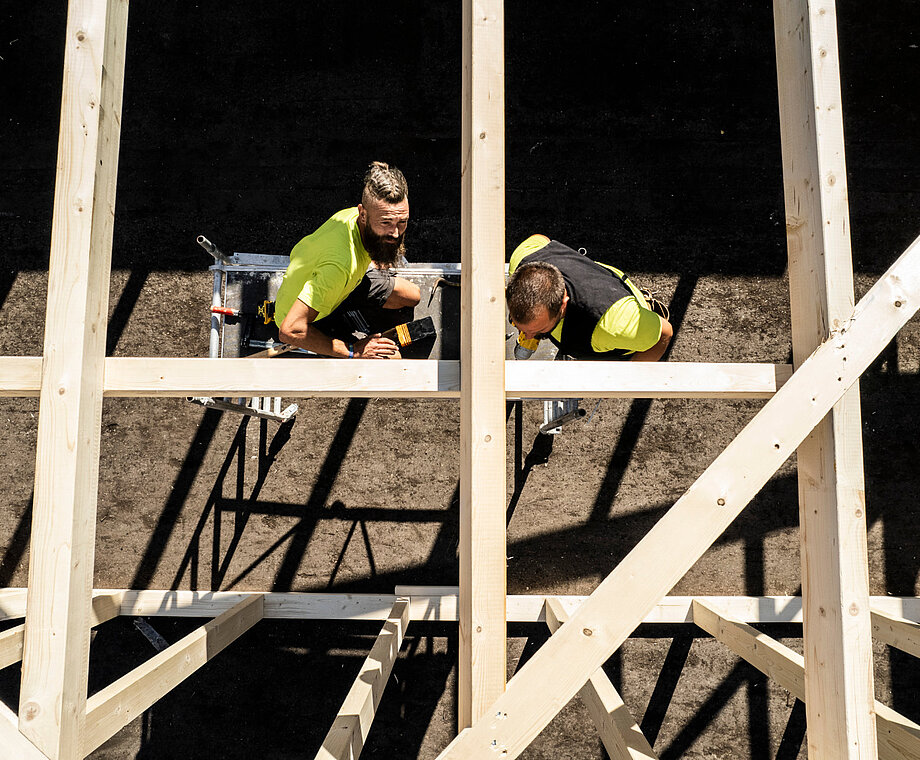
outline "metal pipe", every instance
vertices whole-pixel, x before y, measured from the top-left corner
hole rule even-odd
[[[214,244],[202,235],[199,235],[196,239],[199,245],[207,251],[218,263],[231,264],[232,262],[231,258],[222,253]]]
[[[210,326],[209,353],[209,358],[219,358],[220,336],[220,316],[212,312]],[[212,308],[222,306],[221,299],[222,283],[223,273],[219,270],[214,269],[214,275],[212,293]]]
[[[585,417],[587,413],[585,409],[577,408],[576,409],[546,423],[539,428],[539,433],[544,434],[548,434],[554,430],[581,419]]]

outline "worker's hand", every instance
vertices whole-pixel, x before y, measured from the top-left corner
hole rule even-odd
[[[401,358],[398,345],[391,339],[382,337],[377,333],[359,341],[354,346],[355,358],[392,359],[397,359]]]

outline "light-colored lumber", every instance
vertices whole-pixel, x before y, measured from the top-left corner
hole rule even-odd
[[[20,760],[48,760],[47,756],[43,753],[27,738],[20,733],[17,725],[19,717],[4,703],[0,702],[0,748],[3,752],[3,756]]]
[[[792,375],[792,366],[784,364],[734,363],[691,363],[671,362],[653,363],[631,362],[546,362],[532,361],[510,361],[506,363],[506,392],[509,397],[540,398],[578,397],[629,398],[770,398]]]
[[[0,670],[21,660],[22,656],[25,625],[20,625],[8,629],[0,633]],[[124,592],[114,592],[100,595],[93,598],[93,610],[91,618],[91,625],[96,626],[119,615],[122,601],[124,596]]]
[[[19,625],[8,629],[0,633],[0,669],[5,668],[22,660],[22,654],[24,631],[25,625]]]
[[[461,315],[460,484],[458,725],[461,729],[476,721],[503,691],[506,677],[506,540],[505,536],[506,482],[504,247],[505,232],[504,121],[504,21],[502,0],[463,0],[462,20],[461,213]]]
[[[884,643],[916,657],[920,657],[920,624],[880,610],[873,599],[871,605],[872,631],[875,638]]]
[[[87,703],[86,734],[83,754],[89,754],[217,654],[263,618],[263,595],[253,594],[235,606],[153,657],[145,663],[90,697]]]
[[[38,397],[40,393],[41,383],[42,360],[41,356],[0,356],[0,397]]]
[[[856,383],[797,451],[806,664],[808,749],[810,758],[875,758],[874,697],[867,557],[867,543],[859,389]],[[839,328],[852,310],[854,298],[835,5],[834,1],[775,0],[774,8],[794,364],[798,368],[831,331]]]
[[[287,397],[333,396],[352,397],[460,398],[460,362],[451,360],[388,362],[361,360],[309,359],[309,375],[303,373],[303,364],[288,361],[270,365],[250,359],[133,358],[106,358],[104,397],[157,397],[283,395]],[[564,396],[623,398],[770,398],[792,373],[792,365],[755,363],[639,363],[510,361],[505,363],[505,398],[554,398]],[[0,397],[31,397],[40,394],[41,357],[0,357]]]
[[[569,623],[553,636],[518,672],[488,714],[440,755],[444,758],[488,757],[495,747],[506,758],[516,758],[661,599],[712,544],[920,306],[920,242],[918,238],[859,303],[848,321],[795,372],[714,462],[573,614]]]
[[[598,668],[590,677],[578,694],[586,705],[607,752],[611,760],[658,760],[658,757],[650,745],[620,696],[602,668]],[[556,598],[547,597],[545,605],[546,622],[551,633],[555,633],[568,619],[568,614]]]
[[[28,592],[27,588],[9,588],[0,590],[0,620],[16,619],[25,617],[25,613],[27,597]]]
[[[269,360],[265,359],[168,359],[119,358],[107,360],[107,396],[244,396],[326,397],[459,398],[460,370],[458,361],[401,361],[314,359]]]
[[[398,597],[410,597],[410,620],[453,622],[458,620],[458,586],[396,586],[394,594],[346,594],[340,593],[192,591],[188,590],[95,590],[95,594],[116,595],[122,600],[118,614],[126,616],[170,617],[214,617],[254,594],[263,595],[265,619],[314,620],[349,620],[384,621]],[[801,598],[792,596],[706,596],[696,597],[674,595],[661,598],[643,619],[647,624],[673,624],[692,623],[691,605],[694,597],[718,607],[735,619],[750,623],[802,623]],[[545,623],[545,594],[507,595],[507,618],[509,622]],[[920,597],[896,597],[887,595],[869,597],[872,610],[913,622],[920,622]],[[11,589],[23,598],[0,615],[0,621],[18,619],[25,616],[25,589]],[[574,613],[587,597],[579,595],[554,596],[569,616]]]
[[[692,605],[693,622],[780,685],[800,700],[805,700],[804,657],[745,623],[733,619],[718,607],[700,598],[695,598]]]
[[[96,507],[107,312],[128,11],[128,0],[73,0],[69,7],[65,38],[61,120],[55,188],[39,415],[29,573],[29,587],[19,711],[19,729],[48,756],[60,760],[81,757],[87,686]]]
[[[317,756],[317,760],[357,760],[363,748],[378,706],[400,649],[409,621],[409,601],[401,597],[393,606],[383,627],[334,721]]]
[[[777,641],[746,624],[732,619],[716,607],[697,598],[693,603],[694,623],[724,644],[736,654],[782,686],[800,700],[806,700],[805,660],[802,656]],[[920,760],[920,727],[880,702],[873,700],[873,708],[877,716],[878,753],[882,760]]]

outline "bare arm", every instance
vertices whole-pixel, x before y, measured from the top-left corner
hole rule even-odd
[[[661,320],[661,334],[657,343],[649,349],[641,352],[637,352],[631,357],[631,361],[644,361],[651,362],[658,361],[664,354],[673,336],[673,328],[669,321],[659,317]]]
[[[419,287],[410,281],[400,277],[395,277],[394,290],[383,305],[383,309],[397,309],[416,306],[420,302],[421,296]]]
[[[342,340],[331,338],[324,333],[313,323],[318,315],[318,312],[298,299],[291,308],[279,329],[279,336],[282,341],[321,355],[345,358],[349,358],[349,346]],[[364,339],[353,344],[354,358],[401,358],[396,343],[389,339],[381,338],[378,334]]]

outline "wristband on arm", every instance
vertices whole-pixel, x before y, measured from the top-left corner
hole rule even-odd
[[[348,343],[350,344],[346,344],[348,352],[348,357],[349,359],[354,358],[354,344],[352,343]]]

